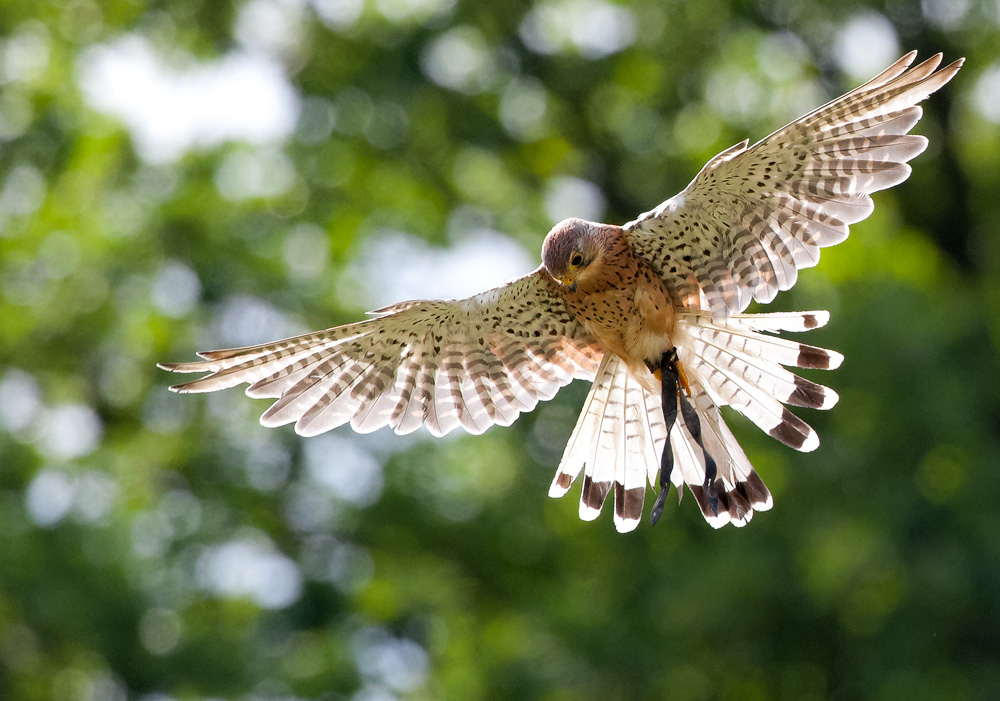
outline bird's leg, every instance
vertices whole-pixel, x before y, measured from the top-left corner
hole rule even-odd
[[[655,525],[661,515],[671,482],[670,478],[673,467],[673,454],[669,439],[670,433],[675,423],[678,411],[678,401],[679,379],[676,360],[676,351],[672,349],[662,355],[658,372],[661,382],[661,401],[667,434],[661,458],[660,479],[660,491],[651,511],[651,524]]]
[[[687,378],[680,365],[674,348],[661,356],[660,367],[655,370],[661,381],[661,401],[667,434],[661,459],[660,481],[660,491],[651,512],[651,523],[655,525],[662,513],[666,496],[669,491],[673,466],[673,455],[669,440],[670,433],[674,428],[679,408],[685,425],[693,438],[703,452],[705,464],[705,480],[704,487],[712,512],[718,514],[718,496],[715,482],[717,467],[714,460],[705,448],[701,435],[700,420],[695,409],[689,400],[690,388]]]

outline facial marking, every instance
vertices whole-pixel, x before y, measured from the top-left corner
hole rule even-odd
[[[599,247],[596,226],[589,222],[575,218],[562,221],[551,230],[544,241],[542,255],[544,266],[551,276],[558,281],[568,284],[591,262]]]

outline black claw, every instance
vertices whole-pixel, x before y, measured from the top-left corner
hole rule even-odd
[[[655,525],[661,516],[664,506],[665,499],[669,490],[669,481],[667,485],[661,485],[661,488],[657,498],[652,508],[650,516],[651,521],[651,525]]]
[[[715,471],[715,465],[710,456],[706,452],[706,480],[703,486],[705,491],[706,498],[708,506],[714,516],[718,516],[719,510],[719,493],[714,478],[707,477],[708,469],[707,465],[708,461],[712,461],[713,475]]]
[[[718,493],[716,482],[717,467],[713,458],[705,451],[704,456],[706,465],[704,486],[707,494],[710,498],[716,498]]]

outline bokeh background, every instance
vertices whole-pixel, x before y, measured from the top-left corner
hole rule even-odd
[[[1000,688],[1000,407],[1000,6],[993,0],[799,2],[772,0],[482,2],[465,0],[4,0],[0,19],[0,698],[13,700],[360,699],[994,699]],[[798,412],[820,430],[822,446],[805,456],[783,447],[736,416],[730,422],[776,499],[744,529],[709,529],[690,498],[669,507],[658,526],[618,536],[607,513],[595,524],[578,521],[576,495],[555,502],[544,494],[588,387],[577,382],[509,428],[433,441],[427,434],[356,436],[346,429],[308,440],[256,423],[267,404],[233,390],[213,396],[174,396],[156,361],[192,359],[196,350],[254,343],[356,320],[366,310],[406,298],[466,295],[536,267],[543,234],[566,215],[623,223],[682,189],[710,156],[748,136],[754,140],[870,77],[910,48],[969,60],[955,80],[928,102],[917,131],[931,138],[908,183],[876,196],[877,210],[770,309],[831,309],[833,322],[808,338],[847,355],[841,370],[811,374],[843,397],[834,412]]]

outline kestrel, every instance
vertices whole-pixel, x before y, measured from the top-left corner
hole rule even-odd
[[[752,146],[746,140],[716,155],[681,193],[621,227],[570,218],[556,225],[544,239],[541,266],[528,275],[463,300],[407,301],[372,312],[371,319],[258,346],[199,353],[203,361],[160,365],[165,370],[209,375],[171,388],[179,392],[207,392],[247,383],[249,397],[277,399],[260,418],[265,427],[295,423],[296,433],[309,437],[348,423],[360,433],[388,426],[401,435],[423,426],[438,437],[459,427],[478,435],[496,423],[505,426],[576,378],[594,381],[550,488],[549,496],[562,496],[583,471],[580,518],[594,520],[613,490],[617,530],[634,530],[641,516],[647,483],[661,490],[651,518],[655,522],[671,483],[681,496],[686,483],[711,526],[745,525],[756,511],[770,509],[773,499],[719,413],[728,404],[779,441],[802,452],[816,449],[819,436],[784,405],[828,409],[839,399],[832,390],[791,373],[785,367],[832,369],[841,365],[841,354],[776,336],[779,331],[805,331],[827,323],[828,312],[743,314],[752,299],[765,304],[795,284],[798,269],[817,265],[820,248],[844,241],[850,224],[866,219],[874,208],[870,194],[905,181],[911,171],[907,162],[926,149],[926,138],[908,133],[922,115],[919,103],[948,82],[962,66],[963,58],[939,70],[940,53],[911,69],[912,51],[867,83],[796,120]]]

